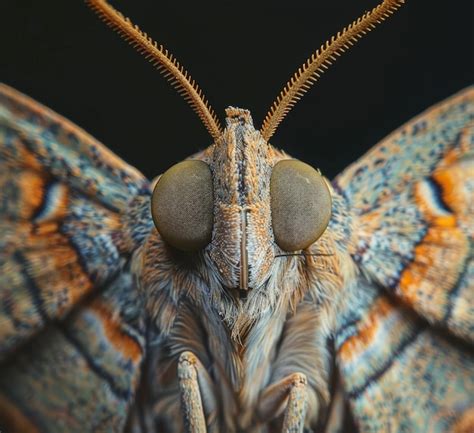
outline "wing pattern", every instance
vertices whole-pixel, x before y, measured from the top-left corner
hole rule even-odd
[[[0,418],[12,432],[46,431],[50,432],[101,431],[121,431],[127,418],[128,409],[139,381],[140,366],[145,353],[144,327],[140,302],[129,272],[124,272],[98,296],[81,304],[64,322],[50,325],[3,364],[0,379]]]
[[[470,88],[425,112],[384,140],[357,163],[349,168],[334,183],[344,194],[355,215],[357,227],[352,254],[360,269],[371,279],[398,296],[429,321],[446,327],[459,337],[474,341],[474,292],[472,288],[474,219],[474,148],[473,144],[474,90]]]
[[[352,213],[355,227],[350,253],[359,270],[359,280],[354,288],[355,297],[347,305],[347,313],[341,313],[335,340],[338,364],[347,397],[361,431],[460,431],[467,426],[474,427],[474,266],[473,258],[474,210],[474,89],[470,88],[433,107],[390,135],[366,155],[335,179],[334,186],[343,195]]]
[[[139,379],[139,367],[144,355],[145,329],[139,315],[141,300],[128,269],[130,257],[152,225],[147,205],[150,192],[147,180],[86,133],[57,114],[7,86],[0,84],[0,360],[2,364],[0,378],[0,419],[7,431],[119,431],[125,422],[128,407]]]
[[[351,313],[342,318],[343,325],[337,331],[335,341],[339,370],[342,377],[346,396],[361,432],[391,431],[396,432],[439,432],[454,431],[472,418],[474,403],[474,348],[467,343],[435,328],[396,298],[392,298],[367,282],[359,282],[357,300],[354,296]]]

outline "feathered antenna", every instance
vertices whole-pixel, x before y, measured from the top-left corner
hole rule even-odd
[[[368,32],[375,28],[376,24],[380,23],[390,16],[394,12],[406,1],[404,0],[386,0],[365,14],[324,43],[297,71],[286,84],[269,111],[266,116],[261,129],[261,133],[264,139],[268,141],[274,133],[280,123],[295,104],[319,78],[322,73],[345,51],[353,45]]]
[[[214,112],[203,95],[201,90],[187,72],[171,54],[161,45],[159,45],[143,32],[127,18],[105,1],[101,0],[86,0],[87,5],[110,27],[114,30],[157,68],[179,93],[190,105],[197,114],[204,124],[212,137],[216,140],[221,134],[222,129]]]

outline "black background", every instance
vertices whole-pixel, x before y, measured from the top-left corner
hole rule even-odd
[[[158,73],[109,29],[80,1],[0,1],[0,79],[38,100],[81,126],[149,177],[153,177],[174,163],[210,144],[210,138],[197,117]],[[331,178],[391,131],[424,109],[470,84],[473,76],[472,0],[441,1],[409,0],[403,8],[364,39],[334,65],[286,118],[270,142],[318,168]],[[146,0],[121,0],[111,2],[155,39],[166,46],[185,66],[200,85],[223,122],[224,107],[231,105],[251,109],[256,127],[260,125],[264,115],[290,75],[326,39],[377,3],[372,1],[254,2],[222,0],[218,3],[156,1]]]

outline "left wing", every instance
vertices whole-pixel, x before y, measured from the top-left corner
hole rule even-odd
[[[145,355],[145,328],[142,304],[132,276],[128,270],[124,270],[95,296],[80,303],[64,321],[51,323],[40,333],[25,344],[2,364],[0,376],[0,430],[10,433],[122,432],[127,419],[140,379],[142,361]]]
[[[129,209],[132,199],[149,194],[148,184],[141,174],[127,165],[89,135],[65,119],[18,92],[4,85],[0,85],[0,360],[42,328],[50,321],[63,318],[79,300],[102,286],[120,271],[133,249],[130,228],[122,212]]]
[[[474,88],[468,88],[417,117],[389,136],[334,180],[333,185],[343,196],[353,220],[350,252],[360,274],[350,297],[346,301],[346,310],[339,313],[339,326],[335,334],[336,358],[344,389],[355,419],[361,431],[396,431],[419,432],[472,431],[474,427],[474,132]]]
[[[146,179],[81,129],[45,107],[5,85],[0,84],[0,363],[0,429],[13,432],[121,431],[138,382],[145,348],[145,332],[141,299],[128,269],[130,258],[153,227],[149,211],[150,188]]]

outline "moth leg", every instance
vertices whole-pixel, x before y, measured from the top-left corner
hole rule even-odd
[[[269,420],[278,416],[284,411],[284,418],[283,422],[282,433],[302,433],[303,431],[307,407],[307,380],[305,375],[301,373],[293,373],[280,381],[268,387],[264,392],[259,402],[258,411],[260,419],[265,420]]]
[[[193,353],[186,351],[181,354],[178,363],[178,378],[183,412],[185,423],[186,431],[190,433],[207,433],[206,424],[211,425],[215,419],[217,411],[217,405],[213,388],[212,382],[207,372],[199,360]]]
[[[303,433],[305,419],[307,407],[307,388],[306,390],[307,383],[306,378],[303,374],[298,374],[298,381],[293,384],[290,391],[288,403],[286,408],[282,430],[282,433]]]

